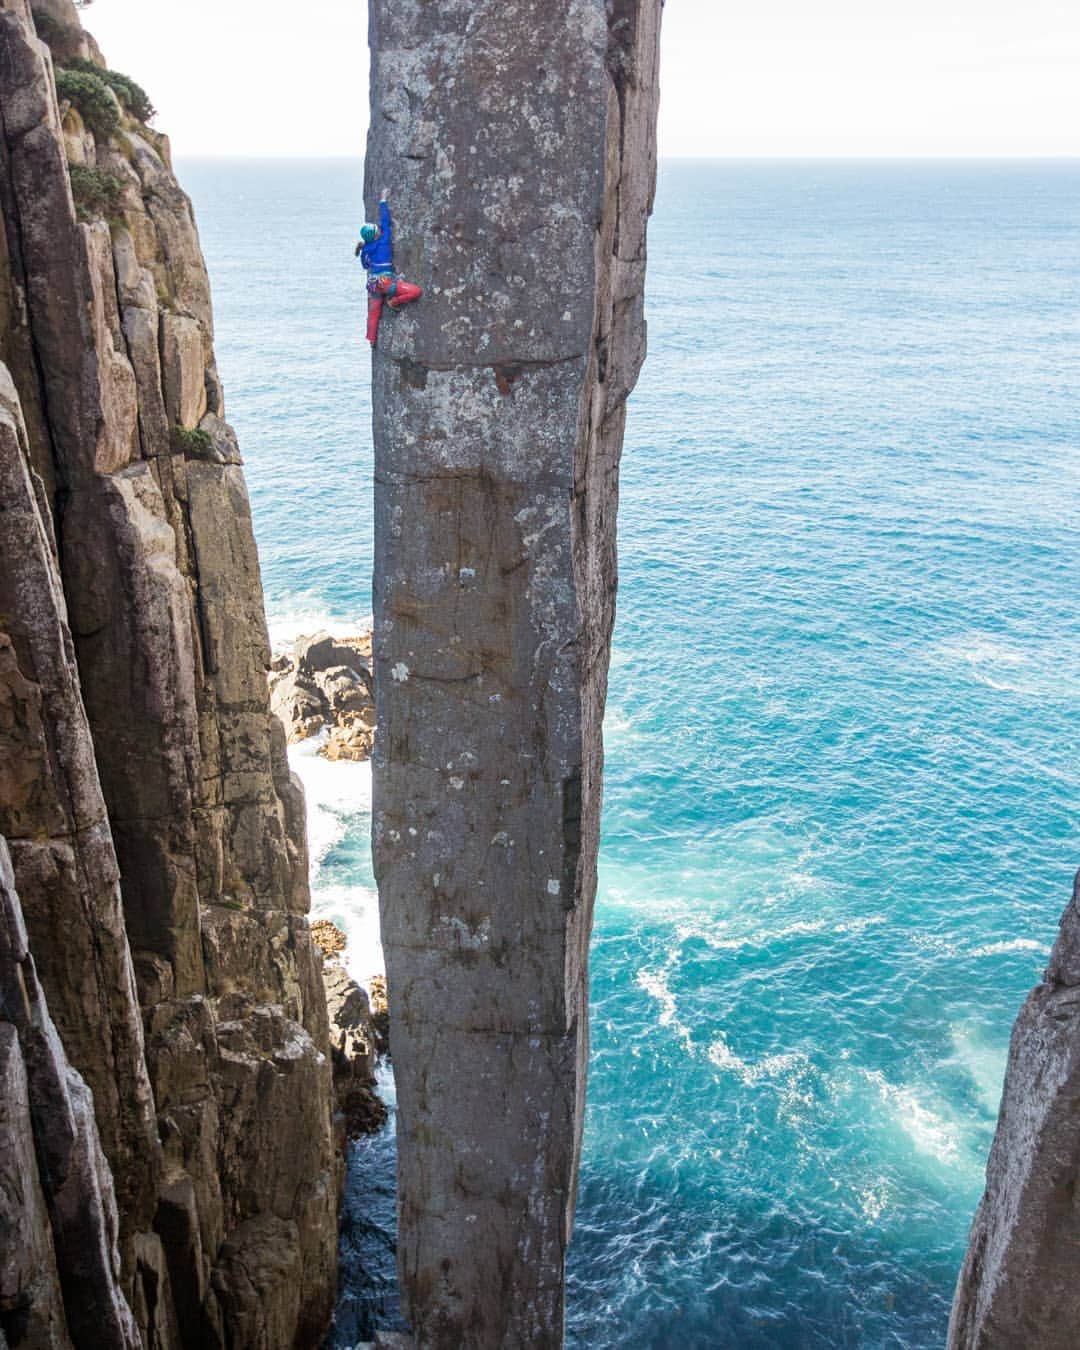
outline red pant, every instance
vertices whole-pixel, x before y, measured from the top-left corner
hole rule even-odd
[[[368,304],[367,339],[372,345],[376,344],[378,327],[384,300],[395,310],[422,297],[421,287],[385,273],[370,279],[368,283]]]

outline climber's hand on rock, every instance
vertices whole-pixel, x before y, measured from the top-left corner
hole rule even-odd
[[[363,242],[361,239],[356,245],[354,252],[354,257],[359,257],[362,251],[363,247]]]
[[[381,194],[380,200],[383,202],[388,202],[388,198],[389,196],[388,191],[384,189]]]

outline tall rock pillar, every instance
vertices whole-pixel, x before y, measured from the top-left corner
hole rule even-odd
[[[371,0],[372,116],[365,175],[369,218],[385,188],[394,217],[396,266],[425,291],[421,303],[384,317],[374,360],[376,743],[374,845],[391,1000],[391,1048],[399,1096],[400,1268],[406,1307],[420,1347],[548,1347],[562,1344],[564,1257],[572,1223],[587,1063],[587,955],[595,890],[602,772],[601,729],[616,586],[615,517],[625,402],[644,357],[645,228],[654,184],[659,0]]]

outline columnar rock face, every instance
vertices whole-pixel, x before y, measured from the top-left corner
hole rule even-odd
[[[269,711],[266,680],[269,656],[258,568],[242,472],[214,364],[209,289],[189,203],[171,174],[167,141],[117,104],[115,133],[94,135],[75,108],[57,101],[47,36],[58,61],[99,59],[69,0],[0,0],[0,830],[7,840],[26,933],[13,918],[0,955],[0,983],[26,995],[26,1012],[12,1015],[6,991],[0,1045],[10,1095],[2,1123],[22,1157],[39,1159],[24,1192],[41,1273],[34,1311],[37,1340],[19,1322],[24,1272],[0,1263],[0,1324],[11,1345],[127,1346],[134,1325],[147,1347],[306,1346],[316,1342],[333,1300],[339,1165],[333,1145],[326,1011],[319,960],[310,942],[303,795],[288,771],[282,730]],[[87,1317],[77,1281],[85,1276],[114,1317]],[[101,1261],[72,1254],[74,1240],[94,1224]],[[84,171],[74,199],[69,163]]]
[[[601,728],[616,585],[615,514],[625,403],[644,356],[645,227],[653,193],[659,0],[450,0],[435,7],[410,0],[371,0],[372,109],[365,182],[369,218],[389,188],[398,269],[425,289],[422,302],[384,318],[373,365],[376,478],[374,846],[389,980],[392,1055],[399,1096],[400,1269],[408,1312],[419,1346],[558,1346],[562,1341],[564,1257],[572,1223],[587,1060],[587,956],[595,888],[602,763]]]
[[[1076,1197],[1080,1172],[1080,878],[1079,874],[1042,982],[1028,996],[1013,1029],[997,1130],[988,1162],[986,1190],[976,1214],[952,1310],[948,1341],[949,1350],[1035,1350],[1069,1350],[1077,1345],[1077,1279],[1080,1250],[1080,1210]]]

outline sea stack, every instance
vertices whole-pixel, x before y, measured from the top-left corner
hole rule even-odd
[[[565,1256],[573,1215],[587,1064],[587,958],[595,890],[602,765],[601,731],[616,588],[615,514],[626,401],[644,357],[645,230],[654,188],[660,0],[450,0],[438,6],[371,0],[372,106],[365,184],[369,219],[385,189],[394,218],[396,267],[424,289],[424,300],[383,318],[373,366],[376,555],[374,580],[376,719],[373,838],[389,984],[391,1050],[399,1097],[399,1271],[415,1341],[420,1347],[559,1346],[562,1342]]]

